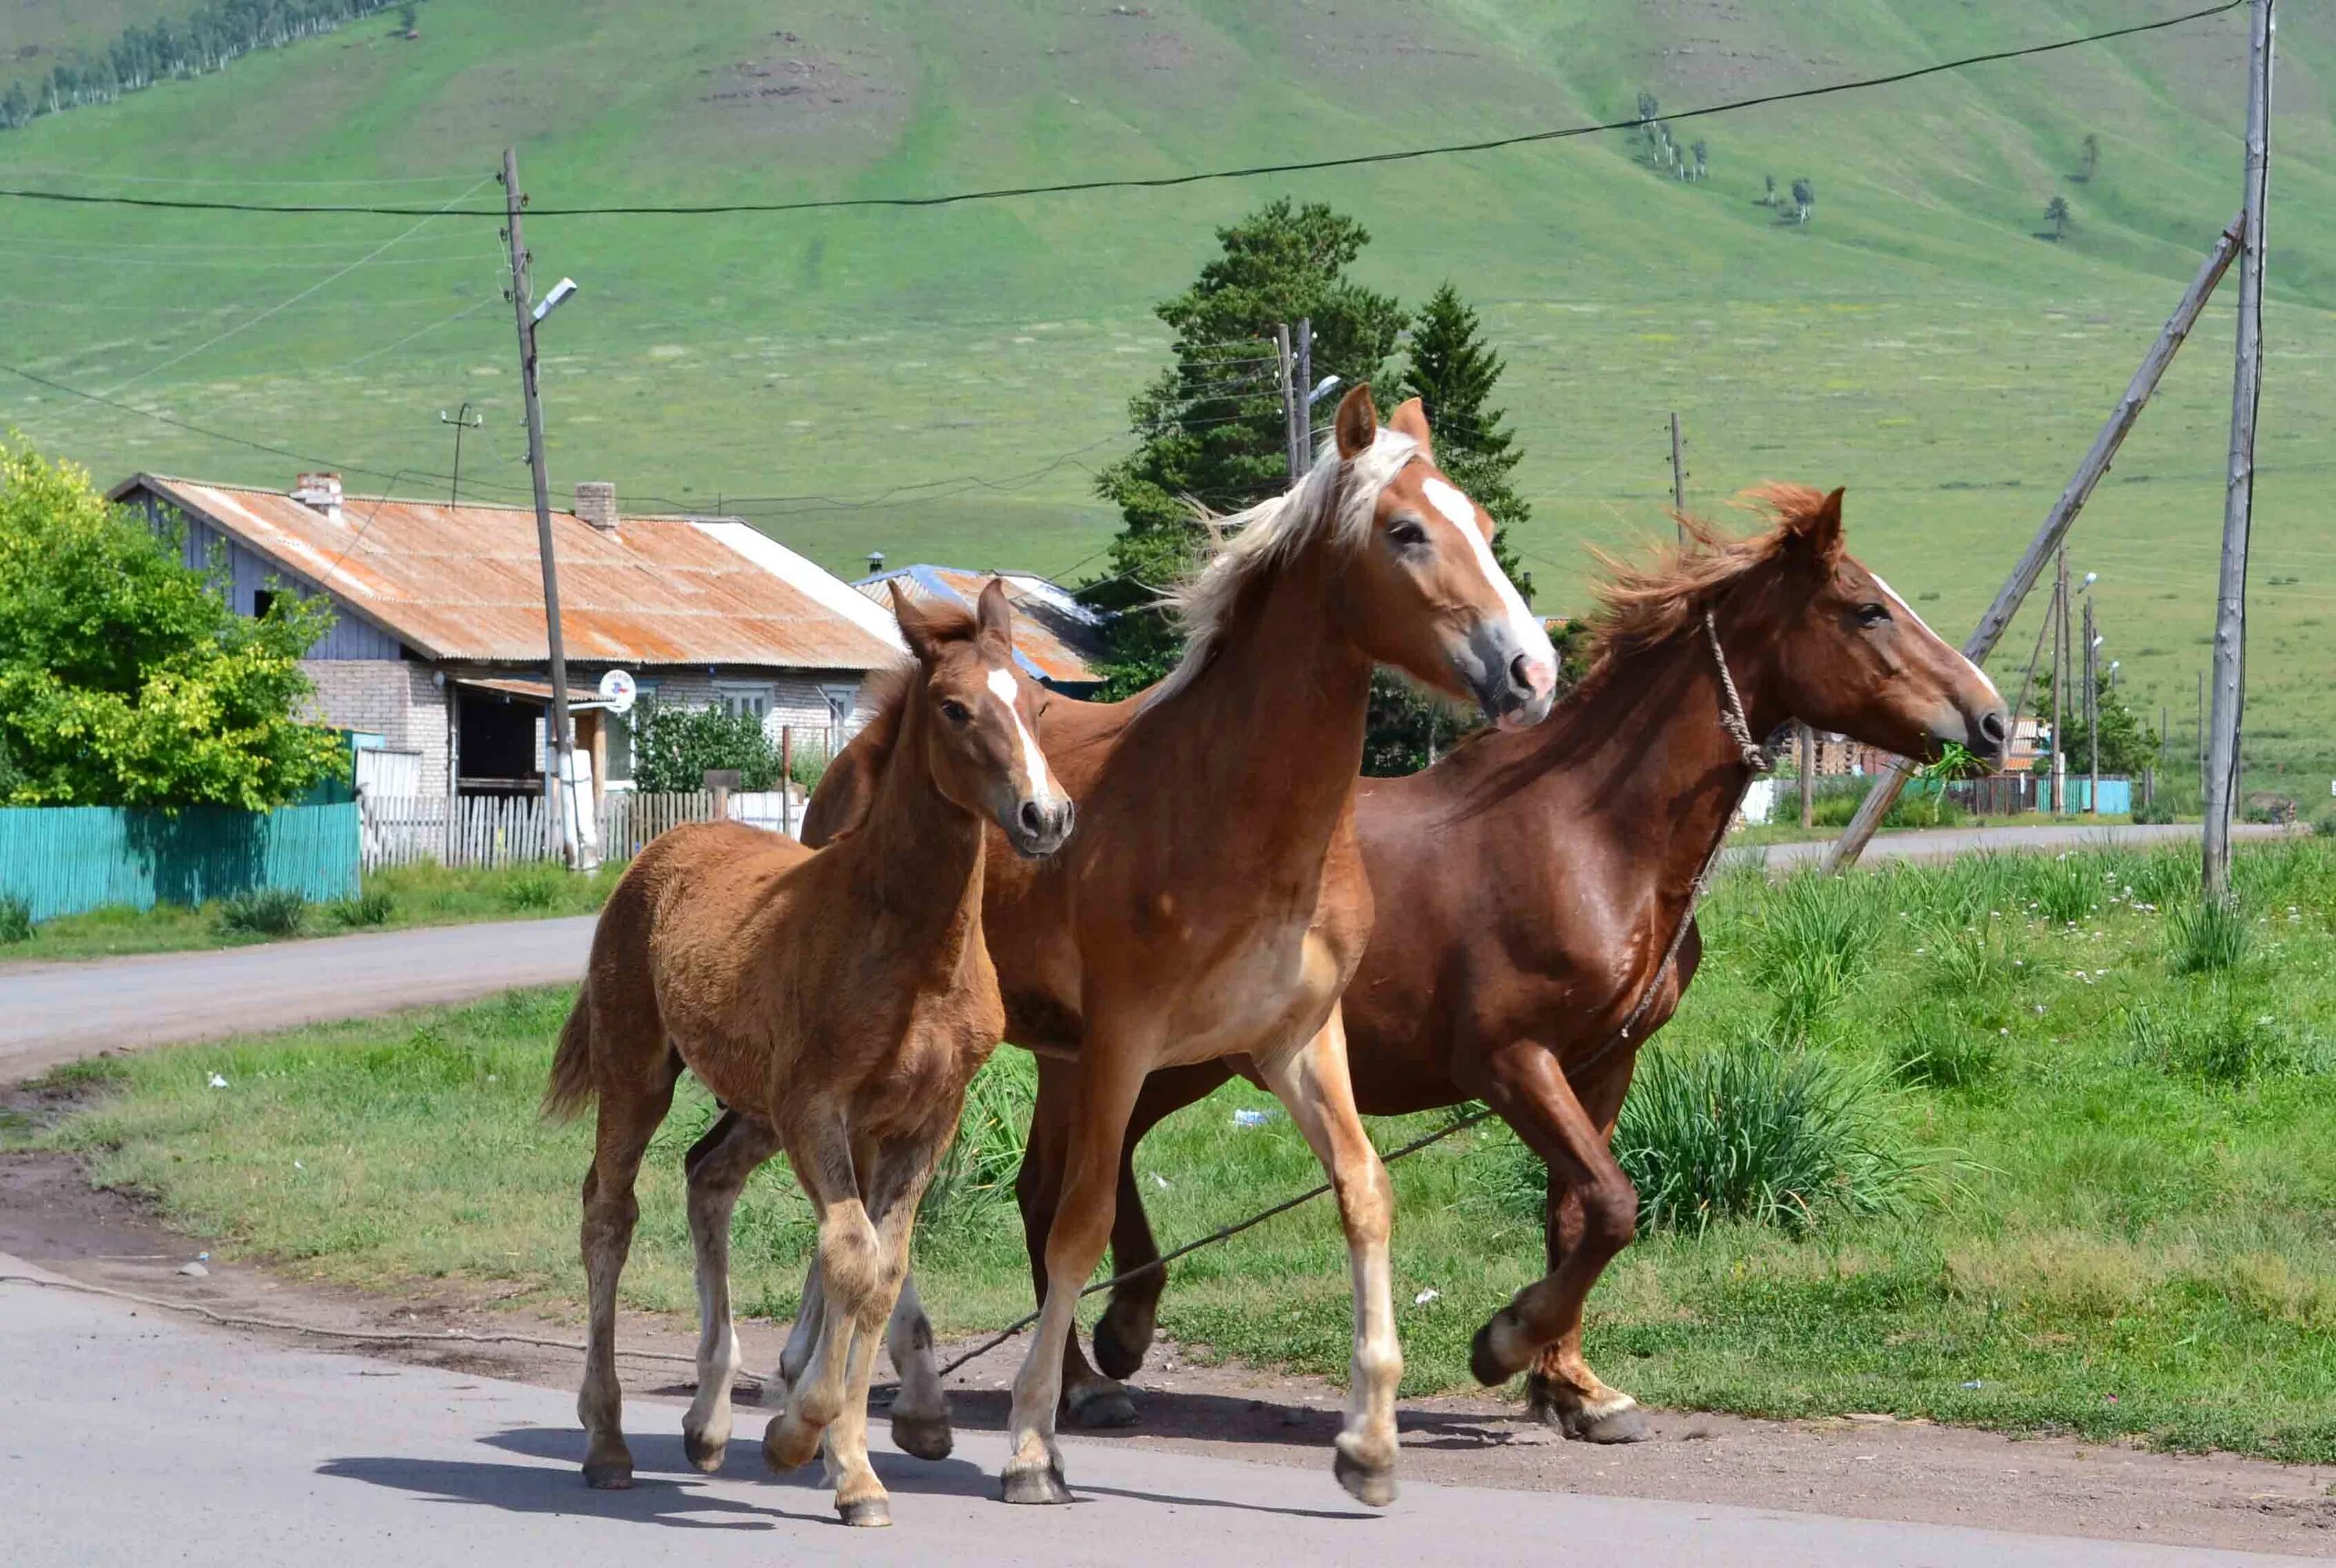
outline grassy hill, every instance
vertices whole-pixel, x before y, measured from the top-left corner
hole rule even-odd
[[[1551,609],[1577,602],[1584,541],[1618,541],[1658,527],[1668,490],[1666,412],[1683,415],[1697,501],[1772,476],[1849,484],[1856,546],[1951,632],[1966,628],[2060,486],[2237,196],[2244,15],[1878,91],[1679,123],[1710,146],[1710,179],[1682,185],[1640,165],[1624,136],[1311,176],[941,209],[693,219],[537,219],[528,229],[542,281],[573,274],[585,291],[546,331],[554,480],[611,478],[634,503],[735,509],[839,569],[867,552],[1080,573],[1111,531],[1090,471],[1126,447],[1124,401],[1167,348],[1148,305],[1189,279],[1221,222],[1285,190],[1357,212],[1374,231],[1367,278],[1413,300],[1447,277],[1481,305],[1504,351],[1534,520],[1523,540]],[[1713,0],[1053,0],[957,5],[427,0],[415,43],[382,19],[0,137],[0,181],[232,200],[491,204],[499,149],[515,141],[537,205],[910,192],[1319,156],[1627,114],[1643,88],[1667,109],[1866,74],[2136,21],[2129,0],[1826,0],[1757,8]],[[525,483],[511,326],[493,222],[61,209],[10,202],[0,234],[0,360],[177,420],[344,463],[355,492],[441,491],[453,446],[437,412],[469,401],[488,424],[465,447],[465,490],[519,498]],[[2300,5],[2282,17],[2270,336],[2258,507],[2252,754],[2262,765],[2329,772],[2336,697],[2325,677],[2336,343],[2336,18]],[[2206,661],[2229,396],[2230,297],[2188,348],[2078,534],[2079,569],[2098,570],[2107,652],[2188,747],[2195,677]],[[139,466],[282,483],[297,463],[0,375],[0,421],[111,477]],[[0,0],[0,54],[87,41],[81,7]],[[1816,220],[1795,229],[1756,202],[1765,174],[1815,182]],[[2063,240],[2038,238],[2055,193],[2075,212]],[[2093,179],[2075,179],[2087,133],[2102,146]],[[1998,662],[2025,660],[2032,613]]]

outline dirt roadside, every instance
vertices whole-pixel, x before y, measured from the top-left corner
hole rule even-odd
[[[1652,1440],[1620,1448],[1567,1443],[1497,1398],[1465,1397],[1406,1401],[1401,1410],[1405,1476],[1424,1481],[1800,1510],[1844,1515],[2336,1558],[2336,1467],[2284,1466],[2227,1456],[2171,1456],[2055,1438],[2021,1439],[1880,1417],[1785,1423],[1669,1411],[1654,1414]],[[505,1332],[575,1341],[581,1326],[553,1315],[499,1307],[488,1290],[424,1285],[405,1300],[315,1285],[285,1271],[213,1260],[200,1278],[177,1271],[202,1249],[122,1195],[91,1190],[75,1162],[58,1155],[0,1154],[0,1250],[73,1280],[215,1310],[337,1329]],[[1326,1382],[1232,1367],[1192,1367],[1170,1345],[1138,1380],[1141,1427],[1085,1437],[1324,1470],[1342,1396]],[[635,1427],[673,1422],[693,1388],[694,1325],[681,1319],[628,1313],[619,1326],[620,1344],[679,1359],[623,1362]],[[513,1345],[364,1345],[306,1339],[298,1342],[565,1388],[574,1386],[579,1357],[567,1350]],[[991,1352],[950,1378],[954,1416],[967,1428],[1001,1428],[1019,1339]],[[740,1326],[750,1368],[774,1365],[786,1325],[751,1320]],[[741,1379],[742,1432],[751,1432],[761,1384]],[[237,1329],[289,1342],[296,1336]]]

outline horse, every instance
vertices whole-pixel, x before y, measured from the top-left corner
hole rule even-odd
[[[582,1255],[589,1282],[589,1333],[578,1413],[589,1438],[583,1475],[594,1488],[628,1488],[633,1478],[614,1366],[615,1295],[637,1216],[635,1174],[686,1066],[740,1117],[746,1136],[702,1139],[688,1155],[689,1213],[703,1322],[696,1398],[684,1421],[685,1450],[700,1470],[719,1470],[731,1432],[731,1382],[740,1362],[728,1297],[727,1249],[731,1213],[746,1172],[783,1147],[816,1213],[824,1297],[810,1367],[764,1434],[764,1455],[775,1470],[795,1467],[824,1446],[838,1512],[849,1525],[889,1524],[889,1500],[866,1457],[866,1398],[877,1340],[900,1291],[918,1201],[956,1129],[967,1085],[1001,1039],[1007,1018],[982,926],[988,821],[1020,855],[1047,857],[1071,836],[1076,811],[1036,742],[1039,690],[1016,671],[1007,596],[993,579],[971,616],[894,597],[894,611],[913,660],[876,694],[874,716],[860,738],[873,788],[860,830],[821,852],[738,823],[685,824],[653,840],[618,881],[597,925],[585,981],[560,1039],[543,1105],[549,1116],[570,1115],[598,1098],[595,1152],[583,1185]]]
[[[2000,765],[2009,730],[1996,687],[1842,544],[1842,493],[1776,484],[1754,494],[1775,525],[1754,538],[1727,538],[1703,521],[1683,518],[1687,542],[1639,567],[1614,562],[1595,618],[1591,671],[1545,723],[1530,732],[1484,732],[1416,775],[1362,781],[1357,834],[1374,898],[1405,917],[1379,922],[1343,1002],[1355,1101],[1365,1115],[1405,1115],[1483,1099],[1548,1165],[1544,1278],[1523,1289],[1475,1334],[1471,1371],[1488,1386],[1527,1369],[1531,1415],[1577,1439],[1625,1443],[1647,1435],[1637,1402],[1599,1378],[1582,1357],[1582,1303],[1604,1268],[1635,1236],[1637,1193],[1609,1147],[1639,1049],[1673,1015],[1701,956],[1692,901],[1759,759],[1752,740],[1795,718],[1905,756],[1932,761],[1951,743]],[[1133,1112],[1119,1168],[1114,1261],[1124,1273],[1093,1335],[1099,1376],[1066,1344],[1066,1403],[1090,1424],[1128,1424],[1136,1415],[1117,1383],[1142,1366],[1165,1281],[1132,1166],[1142,1133],[1249,1066],[1231,1061],[1187,1065],[1151,1078]],[[1043,1076],[1027,1154],[1017,1184],[1035,1259],[1061,1183],[1058,1128],[1073,1110],[1066,1086]]]
[[[1380,1506],[1395,1497],[1395,1392],[1401,1370],[1387,1254],[1392,1189],[1354,1106],[1337,1002],[1368,940],[1374,911],[1354,834],[1354,798],[1372,668],[1387,663],[1516,728],[1544,718],[1554,697],[1554,649],[1491,554],[1492,520],[1436,465],[1428,424],[1416,398],[1379,423],[1367,385],[1341,401],[1321,461],[1289,492],[1223,521],[1229,539],[1177,596],[1187,652],[1163,682],[1121,703],[1056,703],[1047,749],[1081,815],[1069,852],[1045,864],[989,862],[984,921],[1005,994],[1009,1039],[1039,1054],[1073,1107],[1059,1125],[1065,1183],[1044,1249],[1041,1321],[1014,1385],[1001,1493],[1009,1504],[1069,1503],[1055,1433],[1064,1355],[1077,1296],[1110,1238],[1123,1132],[1146,1077],[1158,1069],[1240,1056],[1281,1101],[1333,1179],[1348,1249],[1355,1314],[1351,1392],[1332,1467],[1356,1498]],[[923,1436],[948,1429],[926,1326],[904,1299],[891,1337],[907,1402]],[[846,842],[866,806],[870,770],[847,746],[809,804],[804,836]],[[754,1139],[751,1118],[740,1116],[728,1136]],[[792,1342],[780,1375],[801,1361]]]

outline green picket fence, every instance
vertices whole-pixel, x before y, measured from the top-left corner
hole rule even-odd
[[[360,891],[360,807],[348,803],[285,807],[267,813],[195,806],[174,812],[96,807],[0,808],[0,894],[24,900],[38,920],[112,905],[148,909],[160,902],[191,905],[265,888],[293,889],[316,902],[354,896]]]

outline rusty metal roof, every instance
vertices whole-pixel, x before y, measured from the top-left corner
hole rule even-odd
[[[113,489],[114,500],[141,488],[223,531],[301,582],[324,589],[429,659],[541,664],[549,658],[535,518],[531,508],[350,498],[336,515],[278,492],[141,473]],[[552,515],[566,656],[571,660],[650,667],[731,665],[861,671],[886,665],[900,657],[882,625],[842,604],[842,584],[789,550],[746,551],[727,541],[735,519],[628,518],[605,531],[560,511]]]
[[[1097,684],[1104,677],[1095,667],[1105,653],[1105,619],[1055,582],[1034,574],[1010,571],[987,572],[928,565],[912,565],[860,579],[852,585],[862,594],[890,609],[890,585],[896,584],[913,600],[947,602],[970,611],[988,580],[994,576],[1003,579],[1014,613],[1017,659],[1032,677],[1055,685],[1077,686]]]

